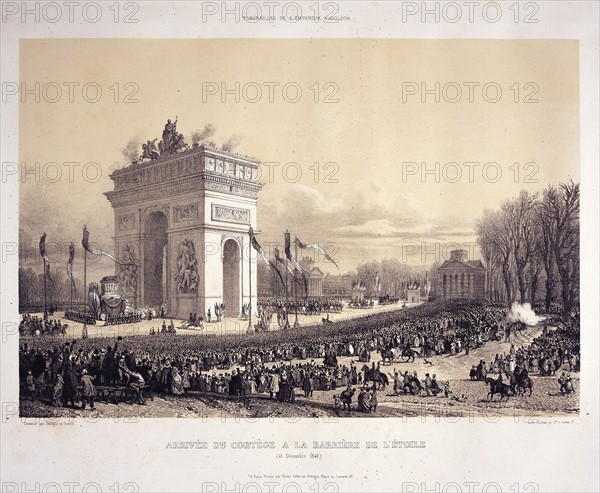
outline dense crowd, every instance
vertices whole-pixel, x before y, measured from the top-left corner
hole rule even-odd
[[[267,298],[259,300],[259,306],[264,309],[269,307],[276,313],[284,311],[288,313],[297,313],[301,315],[315,315],[323,313],[338,313],[342,312],[343,304],[342,300],[331,298],[316,298],[298,299],[292,298],[287,300],[276,298]]]
[[[114,325],[140,322],[142,320],[151,320],[160,317],[164,318],[165,314],[164,307],[143,307],[117,315],[110,315],[106,316],[105,323],[107,325]],[[65,318],[73,321],[90,325],[95,325],[97,321],[96,316],[90,311],[65,310]]]
[[[140,322],[143,318],[142,314],[138,312],[128,313],[114,316],[107,316],[105,321],[105,325],[114,325]]]
[[[349,308],[367,309],[374,308],[375,304],[376,303],[372,300],[364,299],[353,299],[355,300],[351,300],[347,303]]]
[[[496,354],[493,360],[488,363],[482,361],[471,372],[479,376],[483,369],[486,373],[505,374],[510,378],[511,374],[522,373],[524,369],[526,374],[538,374],[542,376],[554,376],[557,371],[564,367],[568,367],[569,372],[579,372],[581,364],[580,343],[580,321],[579,314],[575,313],[566,321],[553,317],[545,320],[546,324],[541,334],[532,340],[531,344],[515,348],[513,343],[508,353]],[[553,331],[547,327],[550,323],[557,327]]]
[[[395,296],[386,295],[384,296],[379,296],[378,301],[379,305],[386,305],[398,303],[400,298]]]
[[[50,339],[33,339],[22,344],[20,351],[20,377],[23,384],[44,383],[55,388],[53,394],[65,403],[70,402],[72,386],[81,391],[83,375],[95,385],[147,386],[158,392],[179,395],[189,391],[212,392],[241,396],[264,392],[281,401],[292,401],[300,390],[309,398],[313,391],[335,389],[378,380],[379,365],[348,366],[337,364],[337,356],[357,357],[363,363],[361,356],[375,350],[382,352],[414,348],[426,357],[435,354],[454,355],[485,344],[488,340],[501,338],[511,327],[514,331],[518,325],[506,323],[506,308],[488,304],[456,301],[434,303],[392,312],[384,312],[350,320],[335,322],[325,326],[303,327],[295,330],[243,335],[155,337],[133,336],[116,340],[107,338],[85,339],[66,343],[61,347]],[[518,361],[541,361],[559,355],[570,359],[576,353],[575,361],[578,365],[579,343],[578,324],[572,323],[552,332],[546,331],[529,346],[515,351]],[[394,379],[394,391],[413,392],[415,386],[435,395],[442,391],[434,376],[396,375]],[[65,383],[69,378],[73,384],[65,391]]]
[[[65,318],[69,320],[90,325],[96,325],[96,317],[89,312],[84,312],[72,310],[65,310]]]
[[[67,326],[61,323],[60,319],[44,318],[26,313],[22,315],[22,319],[19,325],[19,334],[22,336],[33,336],[56,335],[61,335],[66,333]]]

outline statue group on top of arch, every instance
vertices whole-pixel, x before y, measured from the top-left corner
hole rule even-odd
[[[143,162],[145,159],[156,160],[163,154],[171,154],[190,149],[189,145],[185,141],[183,134],[177,132],[176,128],[177,122],[177,116],[174,122],[168,119],[162,134],[162,140],[156,145],[157,138],[148,141],[144,144],[142,144],[142,153],[138,160],[139,163]]]

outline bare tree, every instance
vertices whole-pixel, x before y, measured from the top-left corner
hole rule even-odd
[[[517,198],[505,202],[502,207],[509,231],[511,246],[513,250],[513,257],[516,277],[520,300],[520,303],[526,303],[530,279],[528,275],[528,269],[532,268],[531,262],[534,256],[537,245],[537,234],[538,230],[535,224],[534,217],[537,200],[537,194],[531,194],[524,190],[522,190]]]
[[[483,257],[488,256],[487,263],[497,268],[501,274],[507,303],[510,305],[513,300],[513,271],[511,263],[514,252],[510,224],[508,207],[504,207],[499,211],[485,210],[483,216],[476,225],[477,238],[480,245]],[[492,274],[491,269],[487,273]]]
[[[544,193],[544,197],[548,202],[549,213],[555,233],[552,238],[551,245],[553,254],[561,284],[563,307],[563,315],[568,316],[579,296],[580,284],[579,274],[580,258],[579,248],[580,244],[580,226],[579,222],[580,204],[580,185],[570,180],[565,183],[561,183],[558,188],[549,186]]]
[[[553,243],[556,236],[556,224],[553,218],[553,208],[552,204],[555,200],[556,188],[549,187],[543,191],[543,198],[537,207],[535,219],[538,224],[540,232],[538,239],[537,250],[543,266],[545,275],[545,312],[549,313],[551,304],[553,300],[556,283],[556,267],[553,250]]]
[[[492,234],[492,230],[488,217],[492,214],[490,210],[485,210],[483,218],[476,224],[476,230],[478,242],[486,269],[486,289],[487,295],[490,301],[495,301],[495,296],[494,275],[495,265],[493,261],[494,253],[494,243]]]

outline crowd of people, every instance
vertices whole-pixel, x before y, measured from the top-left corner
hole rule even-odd
[[[19,325],[19,334],[22,336],[35,336],[37,337],[47,335],[61,335],[66,333],[67,325],[63,324],[60,319],[44,318],[26,313],[25,312]]]
[[[104,321],[106,325],[113,325],[135,323],[145,320],[151,320],[159,317],[164,318],[165,314],[165,310],[164,307],[142,307],[137,309],[116,315],[107,315]],[[97,321],[96,317],[91,310],[87,311],[68,310],[65,311],[65,318],[73,321],[90,325],[95,325]]]
[[[171,319],[169,324],[167,325],[165,320],[162,321],[162,325],[160,329],[158,330],[153,327],[152,326],[149,332],[149,335],[170,334],[176,334],[176,331],[175,326],[172,319]],[[185,327],[189,327],[189,324],[184,323]]]
[[[572,314],[570,318],[566,321],[555,316],[551,316],[545,320],[546,324],[541,334],[532,340],[530,344],[521,346],[517,348],[512,343],[509,351],[501,354],[497,353],[489,363],[481,360],[478,365],[471,368],[470,374],[471,380],[484,380],[488,373],[498,375],[496,386],[507,381],[513,389],[515,385],[523,386],[530,375],[549,376],[555,376],[560,369],[568,368],[569,372],[563,372],[558,381],[562,394],[573,392],[573,386],[570,373],[580,371],[581,362],[580,345],[580,320],[578,312]],[[551,323],[557,327],[553,330],[547,326]]]
[[[142,315],[136,311],[132,313],[126,313],[118,315],[112,316],[107,316],[105,321],[105,325],[115,325],[132,323],[136,323],[142,321]]]
[[[506,330],[506,307],[481,303],[450,301],[422,305],[400,311],[378,313],[356,319],[334,322],[325,326],[302,327],[292,331],[279,331],[256,334],[212,336],[183,335],[171,338],[138,336],[122,338],[118,343],[108,338],[83,339],[57,348],[53,340],[35,339],[22,344],[20,351],[20,378],[24,384],[28,379],[54,386],[61,375],[64,390],[65,367],[76,376],[80,388],[84,369],[96,385],[130,385],[131,380],[139,387],[141,382],[156,391],[176,395],[191,391],[224,393],[241,396],[267,391],[272,398],[287,401],[295,398],[298,390],[310,397],[313,391],[345,388],[349,385],[371,385],[380,369],[373,364],[371,368],[339,365],[336,358],[343,356],[358,357],[361,353],[394,349],[415,348],[424,356],[445,354],[454,355],[484,344],[491,339],[500,339]],[[562,329],[543,334],[528,347],[514,351],[524,360],[547,358],[557,352],[564,355],[578,353],[578,327],[566,326]],[[417,375],[394,375],[394,388],[396,392],[413,393],[415,388],[436,395],[441,391],[434,376],[426,375],[422,382]],[[63,402],[68,402],[70,393],[66,392]]]
[[[374,308],[375,304],[376,303],[372,300],[366,299],[353,299],[348,302],[348,306],[349,308],[360,309],[369,309]]]
[[[329,313],[341,313],[343,309],[343,304],[342,300],[333,298],[299,298],[301,299],[291,298],[287,300],[276,298],[267,298],[259,301],[259,306],[264,309],[269,307],[274,313],[284,312],[302,315],[315,315]]]
[[[400,298],[396,296],[384,295],[386,296],[380,296],[378,300],[379,305],[386,305],[395,304],[399,302]]]
[[[65,310],[65,318],[69,320],[90,325],[96,325],[96,317],[92,313],[73,310]]]

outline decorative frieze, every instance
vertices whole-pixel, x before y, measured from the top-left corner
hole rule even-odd
[[[132,213],[127,215],[119,216],[118,221],[118,227],[119,231],[127,231],[135,228],[135,217]]]
[[[250,211],[247,209],[242,209],[226,206],[214,204],[211,204],[211,219],[214,221],[239,224],[250,224]]]
[[[193,203],[191,204],[187,204],[174,207],[174,217],[173,219],[175,223],[197,220],[199,217],[199,213],[198,204]]]

